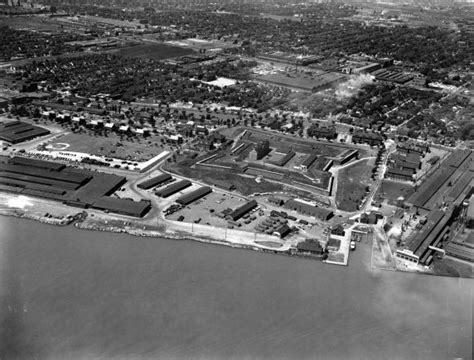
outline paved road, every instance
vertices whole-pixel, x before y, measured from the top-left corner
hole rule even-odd
[[[365,211],[369,210],[372,205],[373,197],[374,197],[384,178],[385,172],[387,168],[387,163],[389,158],[392,153],[396,151],[396,144],[392,141],[386,141],[386,150],[387,150],[385,154],[381,165],[379,165],[379,171],[377,176],[376,181],[371,190],[366,200],[359,211],[360,214]]]

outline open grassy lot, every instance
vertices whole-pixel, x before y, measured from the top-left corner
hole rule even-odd
[[[55,147],[59,144],[63,145],[61,150],[76,152],[80,152],[87,153],[99,156],[104,156],[135,161],[146,161],[167,149],[155,135],[147,139],[132,140],[120,139],[118,135],[111,134],[106,137],[102,136],[93,136],[83,133],[71,133],[51,141],[48,145]]]
[[[346,167],[339,172],[338,183],[336,198],[336,204],[338,209],[346,211],[356,211],[367,193],[366,188],[373,182],[370,178],[372,169],[374,166],[374,159],[370,159],[358,162],[351,166]]]
[[[144,44],[120,49],[117,53],[120,55],[133,58],[146,58],[156,60],[160,60],[182,56],[190,54],[195,54],[193,50],[176,46],[165,44]]]
[[[381,202],[386,199],[390,205],[397,205],[397,201],[400,200],[402,201],[407,199],[410,195],[414,193],[414,188],[412,185],[388,180],[383,180],[380,187],[375,196],[375,200]]]
[[[231,183],[235,186],[237,191],[244,195],[249,195],[254,193],[267,192],[277,192],[282,190],[284,186],[263,180],[258,184],[253,177],[248,177],[229,170],[212,169],[212,170],[196,168],[191,168],[191,165],[195,162],[183,161],[184,162],[168,164],[170,171],[175,172],[183,176],[201,180],[209,184],[212,184],[214,180],[222,180]]]
[[[471,265],[470,265],[465,262],[458,261],[448,257],[441,259],[435,258],[432,265],[435,274],[444,276],[457,277],[462,277],[473,278],[474,276],[473,270]]]

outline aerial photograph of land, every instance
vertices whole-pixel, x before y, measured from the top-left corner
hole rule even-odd
[[[474,6],[473,0],[83,0],[0,0],[0,359],[472,359],[474,239]]]

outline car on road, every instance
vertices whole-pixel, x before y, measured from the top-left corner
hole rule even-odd
[[[350,248],[351,250],[355,250],[356,246],[356,245],[355,241],[351,241],[350,244]]]

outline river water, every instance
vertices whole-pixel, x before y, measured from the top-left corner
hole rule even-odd
[[[339,359],[472,359],[472,280],[447,278],[370,270],[369,244],[360,244],[350,259],[349,267],[326,265],[319,262],[193,242],[147,238],[79,230],[72,227],[56,227],[22,219],[0,217],[0,359]]]

